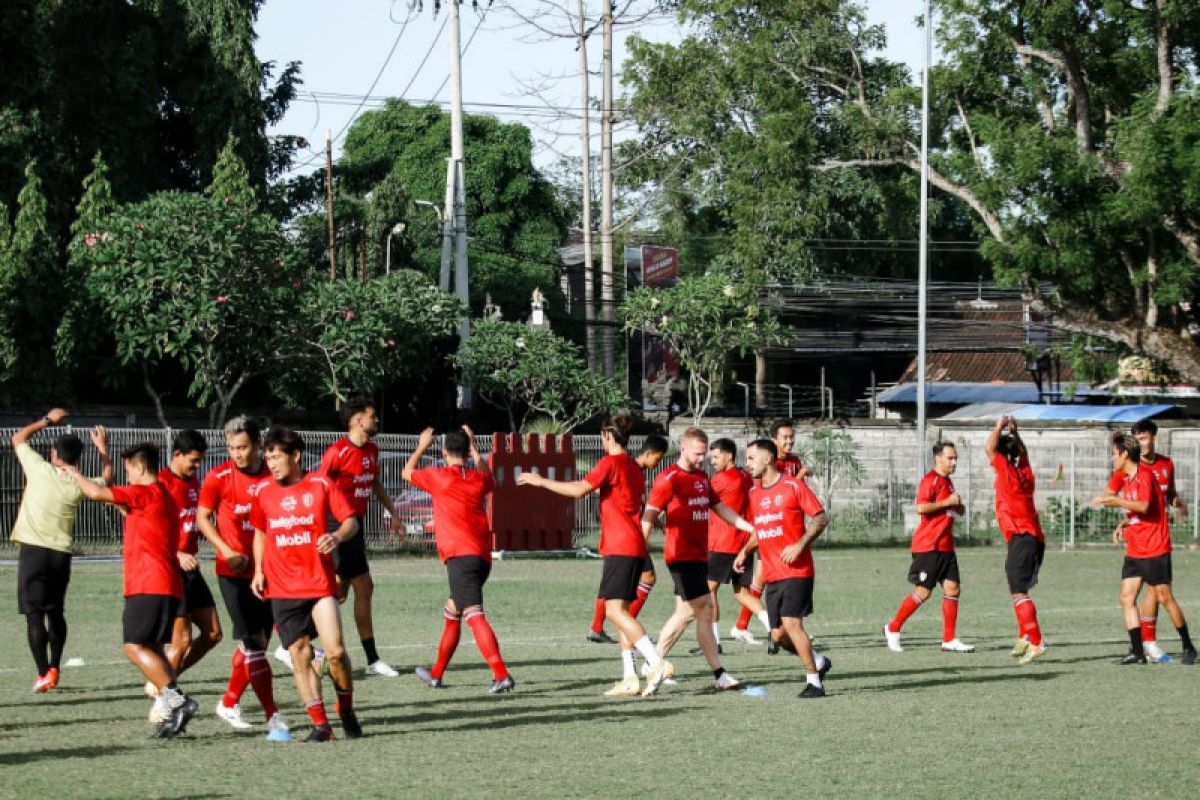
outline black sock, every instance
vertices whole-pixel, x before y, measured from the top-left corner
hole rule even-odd
[[[27,614],[27,635],[30,649],[33,656],[39,677],[45,675],[50,666],[47,656],[48,635],[45,623],[45,618],[43,612],[32,612]]]
[[[1195,648],[1190,638],[1187,623],[1177,628],[1182,644],[1182,649],[1186,651],[1195,650]]]
[[[1131,653],[1140,657],[1145,657],[1140,626],[1128,629],[1131,645]]]
[[[49,667],[60,668],[62,656],[64,651],[68,628],[66,620],[61,610],[55,610],[47,615],[48,627],[49,653]]]
[[[713,674],[715,679],[719,680],[727,671],[722,667],[718,667],[717,669],[713,670]]]
[[[379,660],[379,656],[375,644],[375,639],[373,636],[361,639],[362,646],[365,652],[368,664],[373,663]]]

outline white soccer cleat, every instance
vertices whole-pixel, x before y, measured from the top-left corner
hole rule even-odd
[[[631,697],[638,696],[641,692],[641,687],[639,679],[635,676],[628,676],[621,681],[617,682],[608,690],[604,692],[604,696],[611,697]]]
[[[747,629],[732,627],[730,630],[730,635],[733,640],[742,642],[751,645],[756,645],[761,642]]]
[[[281,645],[276,648],[273,654],[274,658],[290,670],[294,670],[292,658],[290,651]]]
[[[390,677],[399,677],[399,672],[381,658],[365,666],[365,674],[372,675]]]
[[[723,691],[737,688],[741,685],[739,681],[728,672],[723,672],[720,677],[715,680],[714,684],[717,689]]]
[[[970,653],[975,651],[975,646],[967,644],[956,638],[951,640],[942,642],[941,649],[944,652]]]
[[[289,727],[281,712],[277,711],[269,718],[267,725],[268,732],[266,738],[272,741],[291,741],[291,736]]]
[[[883,625],[883,631],[888,649],[894,652],[903,652],[903,648],[901,644],[901,637],[900,633],[891,631],[890,627],[890,623]]]
[[[660,660],[654,668],[650,669],[646,677],[647,681],[646,685],[642,692],[642,696],[645,697],[653,695],[661,685],[674,675],[674,667],[672,663],[665,658]]]
[[[149,723],[155,725],[161,724],[170,714],[170,710],[167,705],[164,697],[160,694],[154,699],[147,717]]]
[[[1044,642],[1039,645],[1030,644],[1018,661],[1018,664],[1025,665],[1041,657],[1048,649]]]
[[[1166,655],[1156,641],[1148,641],[1144,643],[1144,651],[1148,661],[1157,662],[1162,656]]]
[[[1009,655],[1015,658],[1022,658],[1031,646],[1030,640],[1026,637],[1019,637]]]
[[[236,730],[247,730],[253,728],[252,724],[245,720],[240,704],[236,704],[231,707],[227,706],[221,701],[216,705],[215,709],[216,715],[227,723]]]

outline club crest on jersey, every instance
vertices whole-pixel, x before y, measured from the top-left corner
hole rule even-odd
[[[307,492],[302,495],[301,501],[305,508],[311,508],[314,502],[314,498],[312,494]]]
[[[291,495],[287,495],[279,502],[282,509],[290,513],[296,509],[296,501],[295,497]]]
[[[196,489],[193,488],[188,490],[188,496],[189,502],[194,504],[198,502],[198,493]]]
[[[773,498],[773,502],[776,507],[780,507],[782,505],[783,499],[781,495],[775,495]]]
[[[771,503],[771,499],[768,497],[763,497],[760,503],[760,507],[765,510],[770,508]]]

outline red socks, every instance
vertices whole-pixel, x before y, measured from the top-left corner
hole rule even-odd
[[[491,669],[496,680],[501,680],[507,676],[508,672],[500,653],[497,639],[481,608],[475,607],[464,614],[466,621],[471,628],[476,644],[485,660]]]
[[[605,598],[597,597],[595,601],[593,620],[591,626],[591,631],[597,633],[602,633],[604,629],[604,622],[606,617]]]
[[[325,704],[321,699],[317,699],[306,704],[306,711],[315,727],[329,727],[329,721],[326,712]]]
[[[742,607],[741,611],[735,624],[735,627],[740,630],[746,630],[752,617],[752,613],[748,608]],[[760,598],[763,592],[762,587],[752,584],[749,588],[749,592],[753,597]]]
[[[246,655],[241,645],[235,648],[231,661],[231,670],[228,685],[222,703],[227,707],[232,707],[238,704],[250,680],[246,667]]]
[[[635,619],[644,605],[654,584],[639,582],[637,589],[636,599],[630,603],[629,612]]]
[[[268,719],[277,711],[273,693],[272,671],[265,652],[260,650],[246,652],[245,656],[246,670],[249,681]]]
[[[1027,595],[1014,600],[1014,612],[1018,621],[1019,635],[1028,639],[1031,644],[1040,646],[1042,642],[1042,636],[1040,632],[1035,604]]]
[[[1156,616],[1140,616],[1139,620],[1142,637],[1143,642],[1157,642],[1156,630],[1157,620]]]
[[[943,626],[943,642],[948,642],[956,639],[956,625],[959,601],[957,597],[952,597],[944,596],[942,602]]]
[[[445,620],[442,635],[439,642],[437,660],[431,669],[431,675],[439,680],[443,675],[459,643],[461,632],[461,615],[452,614],[448,611],[444,611]]]
[[[916,611],[924,601],[914,592],[904,598],[893,619],[889,624],[889,630],[894,633],[898,633],[903,625]]]

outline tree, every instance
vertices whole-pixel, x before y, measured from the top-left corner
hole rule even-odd
[[[704,275],[683,278],[674,286],[666,289],[639,287],[628,295],[620,309],[625,331],[637,331],[658,337],[673,348],[689,375],[688,387],[690,407],[695,424],[699,425],[712,400],[714,389],[720,388],[729,356],[734,351],[744,355],[785,341],[785,331],[773,310],[760,302],[753,286],[739,281],[725,273],[714,271]]]
[[[535,417],[548,417],[559,431],[567,433],[598,414],[611,413],[628,406],[629,400],[614,382],[588,370],[586,359],[579,346],[545,330],[529,329],[524,324],[484,318],[475,323],[473,334],[454,359],[480,398],[507,413],[512,431],[520,431]]]
[[[800,447],[798,455],[804,463],[810,465],[815,471],[812,481],[818,484],[821,502],[824,508],[829,509],[839,487],[843,480],[850,486],[856,486],[862,483],[867,473],[858,457],[858,447],[853,438],[845,431],[828,428],[823,428],[814,432],[811,440]]]

